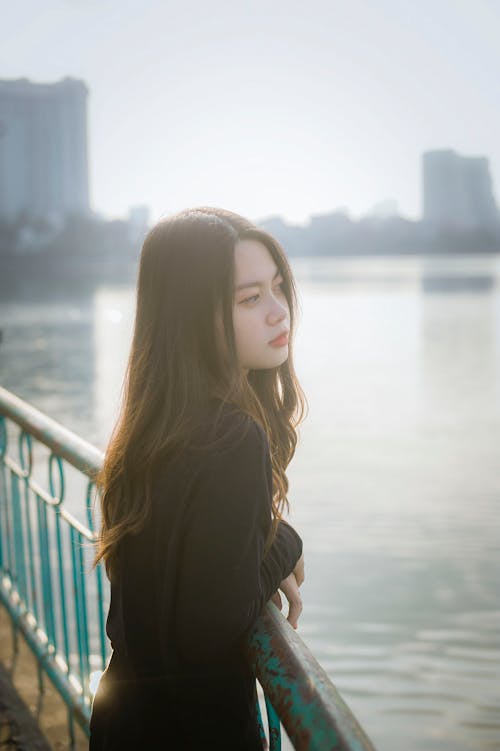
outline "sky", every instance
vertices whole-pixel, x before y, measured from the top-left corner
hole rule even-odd
[[[212,0],[43,0],[21,0],[3,4],[0,34],[0,79],[27,78],[35,82],[54,82],[66,76],[83,79],[89,88],[88,111],[90,191],[92,208],[110,218],[126,216],[131,205],[148,205],[154,220],[191,205],[222,206],[257,221],[277,214],[293,224],[306,224],[310,216],[345,208],[354,220],[371,212],[377,203],[392,199],[402,215],[412,220],[421,218],[421,153],[430,149],[451,148],[464,155],[489,157],[496,200],[500,203],[500,1],[492,0],[310,0],[306,3],[293,0]]]

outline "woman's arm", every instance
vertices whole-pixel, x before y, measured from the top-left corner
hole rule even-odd
[[[197,480],[197,487],[184,540],[177,594],[177,637],[183,658],[197,663],[213,661],[229,651],[253,625],[265,604],[295,567],[302,553],[302,540],[287,522],[280,522],[275,540],[264,560],[263,554],[266,537],[271,524],[272,476],[267,440],[261,428],[253,420],[246,433],[242,433],[221,451],[211,452],[203,460]]]

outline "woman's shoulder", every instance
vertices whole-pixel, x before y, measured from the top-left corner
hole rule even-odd
[[[252,416],[233,403],[224,402],[218,399],[213,399],[207,404],[202,413],[192,436],[191,449],[195,452],[211,453],[240,452],[262,450],[268,448],[268,440],[264,429]]]
[[[253,493],[265,493],[272,488],[272,471],[268,440],[264,429],[252,416],[233,404],[213,405],[211,410],[207,413],[189,448],[187,464],[190,480],[194,489],[200,489],[204,498],[218,499],[217,503],[221,505],[227,502],[234,509]]]

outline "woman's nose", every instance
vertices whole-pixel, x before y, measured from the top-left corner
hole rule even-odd
[[[269,318],[272,323],[276,323],[288,317],[288,305],[275,300],[271,310],[269,314]]]

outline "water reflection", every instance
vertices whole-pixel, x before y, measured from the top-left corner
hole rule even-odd
[[[96,370],[96,377],[93,382],[94,411],[99,417],[99,434],[96,445],[103,450],[117,418],[124,380],[126,365],[131,343],[135,309],[135,290],[131,287],[117,287],[103,286],[96,289],[93,295],[93,307],[95,319],[100,325],[95,327],[93,341],[93,358]]]
[[[425,294],[434,292],[445,293],[473,292],[478,293],[488,292],[492,291],[496,284],[496,280],[494,276],[490,275],[476,276],[469,277],[465,276],[444,276],[433,275],[422,277],[422,288]]]

